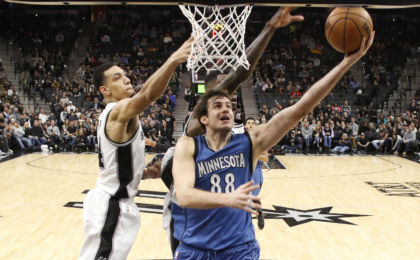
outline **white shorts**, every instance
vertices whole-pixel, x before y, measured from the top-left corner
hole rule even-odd
[[[129,252],[135,241],[140,225],[140,218],[138,208],[133,199],[118,199],[99,189],[96,188],[88,192],[84,202],[84,207],[83,211],[84,221],[84,231],[85,239],[81,251],[79,260],[119,260],[126,259]]]

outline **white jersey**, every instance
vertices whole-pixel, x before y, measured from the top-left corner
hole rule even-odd
[[[236,122],[231,130],[231,133],[234,134],[241,134],[245,133],[244,123],[243,125],[243,123],[239,123],[238,125]]]
[[[99,122],[97,134],[99,149],[99,174],[97,182],[98,188],[117,198],[132,198],[137,194],[140,181],[141,180],[145,164],[145,143],[144,134],[142,130],[140,122],[138,124],[139,127],[134,135],[129,141],[122,143],[117,143],[110,140],[107,135],[106,130],[106,122],[109,114],[117,103],[113,102],[114,103],[109,103],[99,117]]]

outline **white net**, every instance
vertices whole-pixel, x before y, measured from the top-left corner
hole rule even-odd
[[[222,72],[231,68],[235,71],[240,65],[249,70],[249,63],[246,57],[245,44],[245,38],[246,22],[252,9],[251,5],[243,6],[228,6],[224,7],[215,5],[214,6],[179,5],[179,7],[190,22],[192,26],[192,33],[194,37],[194,41],[191,53],[187,63],[187,68],[195,72],[202,68],[208,72],[216,69]]]

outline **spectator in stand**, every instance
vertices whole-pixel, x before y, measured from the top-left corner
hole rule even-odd
[[[161,120],[161,125],[157,127],[158,131],[158,135],[159,135],[161,139],[160,140],[163,145],[165,143],[169,141],[167,140],[168,134],[168,129],[167,124],[165,120],[163,120],[162,122]]]
[[[349,114],[351,113],[351,107],[348,103],[348,100],[346,100],[345,99],[344,104],[341,109],[343,113],[346,112]]]
[[[73,105],[72,101],[69,101],[68,104],[67,109],[67,113],[69,113],[70,115],[71,111],[76,111],[76,107]]]
[[[396,132],[398,131],[394,131],[391,137],[393,146],[392,145],[392,150],[394,153],[394,154],[398,156],[399,155],[398,148],[399,150],[402,142],[403,142],[403,138]]]
[[[353,77],[350,77],[349,80],[349,86],[350,90],[354,93],[357,93],[358,90],[360,85],[360,82],[356,81]]]
[[[7,138],[5,130],[5,124],[4,118],[0,118],[0,159],[3,159],[5,156],[9,155],[11,150],[10,150],[8,145]],[[2,116],[1,112],[0,115],[1,116]]]
[[[300,91],[297,87],[294,87],[294,88],[290,95],[291,99],[300,99],[302,97],[302,93]]]
[[[420,111],[420,108],[418,102],[415,102],[417,101],[413,98],[408,108],[408,109],[412,114],[415,111]]]
[[[157,143],[160,143],[161,139],[160,141],[159,135],[157,129],[158,128],[153,128],[149,131],[149,135],[148,138]]]
[[[62,92],[62,96],[59,102],[60,104],[65,105],[68,103],[69,103],[69,99],[66,94],[66,92]]]
[[[322,132],[322,127],[320,122],[318,125],[317,123],[314,129],[312,134],[313,138],[313,144],[317,150],[317,151],[321,152],[322,150],[323,137]]]
[[[398,143],[396,147],[397,154],[403,150],[404,151],[401,155],[406,156],[408,152],[411,152],[415,150],[416,148],[416,143],[415,145],[416,139],[416,134],[414,131],[414,125],[412,122],[407,128],[407,129],[404,133],[402,142]]]
[[[70,122],[74,121],[78,121],[78,118],[74,110],[70,110],[68,117],[68,118]]]
[[[352,131],[351,136],[353,136],[355,139],[358,135],[359,130],[359,126],[356,122],[356,121],[355,117],[351,117],[350,127]]]
[[[238,124],[242,124],[244,122],[245,116],[243,112],[242,114],[242,110],[241,107],[237,107],[235,112],[234,115],[234,123]]]
[[[175,94],[173,94],[171,89],[169,89],[167,95],[168,99],[169,98],[171,106],[171,111],[173,111],[175,109],[176,105],[176,98]]]
[[[48,143],[49,149],[54,151],[55,152],[59,152],[60,147],[62,142],[60,137],[52,128],[50,134],[48,138]]]
[[[97,151],[97,135],[96,128],[92,123],[86,133],[87,139],[87,145],[89,150],[92,151]]]
[[[72,146],[73,151],[78,152],[76,153],[81,153],[81,152],[86,150],[87,148],[86,144],[87,144],[85,133],[83,128],[79,128],[77,131],[75,139],[75,141]]]
[[[323,143],[324,147],[327,152],[331,150],[332,142],[332,140],[334,136],[334,132],[330,127],[330,123],[325,123],[323,130],[322,128]]]
[[[296,152],[302,150],[302,140],[301,138],[296,136],[296,134],[295,130],[291,130],[287,136],[286,137],[285,145],[283,145],[283,149],[286,151]]]
[[[76,142],[77,128],[75,125],[74,121],[69,121],[69,125],[66,132],[65,132],[63,137],[65,142],[67,145],[67,147],[71,149],[74,148]]]
[[[18,122],[15,122],[14,124],[13,130],[13,135],[16,139],[21,151],[24,151],[30,148],[32,148],[32,144],[30,140],[29,139],[24,137],[25,133],[25,131],[22,127]],[[15,120],[11,120],[11,123],[13,123],[14,121]],[[26,143],[26,147],[25,145]]]
[[[172,145],[173,140],[172,138],[174,130],[176,126],[176,122],[175,119],[170,111],[166,111],[166,116],[164,120],[166,121],[168,130],[167,132],[167,136],[168,144],[171,145]]]
[[[34,142],[40,147],[42,145],[47,143],[47,139],[41,126],[40,125],[40,120],[35,119],[33,125],[31,129],[31,134],[33,137]]]
[[[40,109],[39,114],[39,119],[40,119],[42,124],[45,124],[46,120],[47,122],[48,116],[44,113],[44,109]]]
[[[310,126],[308,121],[305,121],[303,125],[303,127],[301,127],[301,132],[304,140],[306,152],[307,150],[308,152],[311,145],[312,141],[312,136],[313,130]]]
[[[374,140],[379,139],[379,134],[377,134],[376,129],[373,123],[371,122],[367,123],[366,123],[368,127],[367,127],[366,131],[364,128],[363,130],[361,129],[360,131],[365,133],[366,137],[370,142]]]
[[[389,133],[384,125],[384,124],[381,123],[376,131],[377,135],[379,135],[379,138],[376,139],[371,142],[375,149],[377,150],[381,150],[385,153],[386,152],[390,152],[392,147],[392,143],[390,138]]]
[[[93,100],[93,103],[90,108],[93,108],[97,113],[98,109],[104,109],[104,105],[102,104],[96,96]]]
[[[52,131],[54,131],[56,135],[60,136],[60,132],[59,128],[55,125],[55,120],[53,119],[51,120],[50,121],[50,125],[47,129],[47,134],[50,135],[52,134]]]
[[[264,83],[262,87],[262,91],[266,93],[273,92],[273,85],[270,80],[269,78],[266,78]]]
[[[338,103],[334,103],[332,107],[331,105],[331,110],[332,112],[336,112],[340,113],[342,112],[342,108],[338,105],[336,104]]]
[[[24,135],[23,137],[29,140],[31,144],[31,148],[33,148],[35,144],[34,139],[31,133],[31,128],[29,124],[29,121],[25,121],[27,122],[24,122],[23,131],[24,129]]]
[[[334,153],[339,153],[343,154],[347,151],[349,151],[352,144],[351,145],[351,141],[348,137],[347,133],[343,133],[341,137],[340,141],[337,146],[334,147],[333,150]]]
[[[367,138],[366,139],[365,133],[361,132],[358,138],[356,143],[357,145],[357,151],[358,151],[362,153],[367,153],[369,149],[370,144],[371,145]]]

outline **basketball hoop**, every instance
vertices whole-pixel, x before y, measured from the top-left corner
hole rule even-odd
[[[236,70],[239,66],[243,66],[245,69],[249,69],[249,63],[246,57],[245,44],[245,36],[246,22],[252,9],[252,5],[238,6],[221,6],[217,5],[211,6],[187,5],[179,5],[180,9],[190,22],[192,26],[192,34],[194,38],[194,42],[192,46],[192,50],[187,62],[187,68],[194,73],[203,68],[208,72],[212,70],[218,70],[222,72],[228,69]]]

